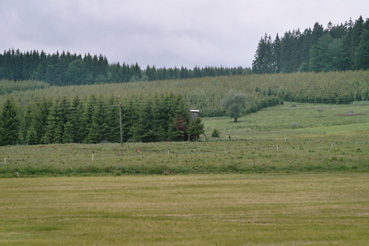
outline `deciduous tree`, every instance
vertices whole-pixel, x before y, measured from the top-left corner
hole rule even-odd
[[[238,122],[238,118],[242,116],[246,107],[246,96],[242,93],[237,93],[233,91],[230,91],[228,95],[224,100],[222,104],[224,109],[229,117],[234,118],[234,122]]]

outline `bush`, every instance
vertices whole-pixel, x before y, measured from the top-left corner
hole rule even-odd
[[[214,129],[211,135],[212,138],[220,138],[220,131],[218,129]]]

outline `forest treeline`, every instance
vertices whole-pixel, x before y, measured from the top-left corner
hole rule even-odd
[[[330,21],[325,29],[320,23],[315,23],[313,29],[307,28],[302,33],[299,29],[287,32],[281,37],[277,34],[274,40],[267,34],[259,41],[252,66],[253,73],[280,73],[303,72],[322,72],[335,71],[358,70],[365,70],[369,68],[369,18],[364,21],[361,15],[356,21],[349,20],[343,24],[333,25]]]
[[[183,67],[179,68],[157,68],[154,66],[148,66],[143,70],[137,63],[129,65],[125,63],[121,64],[119,63],[109,64],[108,59],[102,55],[96,55],[92,56],[89,54],[83,56],[67,52],[48,54],[42,51],[21,52],[18,50],[11,49],[0,54],[0,79],[16,81],[23,80],[31,80],[44,81],[52,85],[60,86],[69,85],[94,84],[140,81],[166,80],[175,79],[182,79],[220,76],[229,75],[238,75],[250,73],[251,69],[239,67],[234,68],[214,67],[195,67],[191,69]]]
[[[54,100],[45,97],[24,109],[20,108],[14,99],[9,96],[0,110],[0,145],[66,143],[85,143],[120,142],[120,123],[118,97],[104,98],[93,95],[83,99],[76,95],[72,100],[66,97],[60,97]],[[200,120],[190,122],[188,108],[182,96],[171,94],[164,94],[150,97],[142,97],[134,96],[123,102],[121,106],[123,141],[147,142],[166,141],[181,141],[188,140],[189,136],[196,137],[203,126]]]

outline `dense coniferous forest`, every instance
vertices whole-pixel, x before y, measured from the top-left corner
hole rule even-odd
[[[44,81],[52,85],[60,86],[69,85],[94,84],[143,81],[178,79],[197,78],[211,76],[240,75],[250,73],[251,69],[239,67],[235,68],[213,67],[203,67],[205,68],[196,67],[189,69],[184,67],[178,68],[159,68],[147,66],[146,69],[142,69],[137,63],[130,65],[124,63],[121,65],[120,63],[110,64],[105,56],[101,55],[96,55],[92,56],[88,54],[84,56],[66,52],[50,54],[43,52],[33,51],[24,53],[13,49],[0,54],[0,79],[16,81],[21,80],[31,80]]]
[[[273,41],[270,35],[266,34],[259,42],[252,66],[253,73],[280,73],[303,72],[322,72],[335,71],[358,70],[365,70],[369,68],[369,19],[364,20],[361,16],[355,21],[350,20],[343,24],[333,25],[330,21],[325,29],[321,24],[316,23],[312,29],[308,28],[301,32],[300,29],[286,32],[281,38],[278,33]]]

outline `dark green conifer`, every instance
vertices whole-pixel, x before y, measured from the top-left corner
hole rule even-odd
[[[13,99],[9,97],[5,102],[3,106],[0,118],[0,128],[1,128],[0,132],[1,136],[0,137],[0,141],[1,145],[12,145],[17,143],[19,126],[19,121],[17,113],[17,111],[15,103]]]

